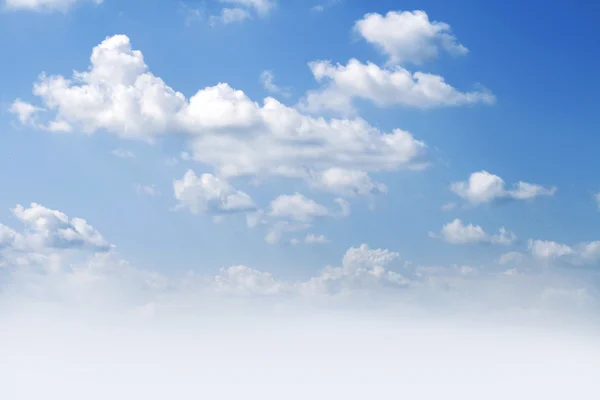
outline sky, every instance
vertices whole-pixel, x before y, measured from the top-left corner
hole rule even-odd
[[[137,307],[164,292],[192,284],[203,290],[251,295],[330,296],[359,292],[411,294],[425,304],[448,295],[492,305],[518,303],[520,307],[572,307],[595,311],[600,251],[600,183],[597,178],[598,82],[594,77],[600,63],[592,50],[599,39],[594,22],[600,6],[568,2],[386,1],[230,0],[224,1],[3,0],[0,15],[0,47],[6,59],[0,65],[0,260],[4,283],[17,292],[36,286],[36,293],[66,293],[55,285],[62,281],[78,294],[105,280],[145,287]]]
[[[0,363],[0,397],[15,400],[57,396],[62,399],[195,398],[396,398],[399,392],[410,398],[583,398],[592,395],[599,351],[600,265],[599,96],[600,92],[597,17],[600,5],[593,2],[548,1],[220,0],[0,0],[0,265],[0,352],[8,362]]]

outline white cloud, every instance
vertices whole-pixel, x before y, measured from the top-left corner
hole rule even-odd
[[[552,259],[572,254],[574,253],[574,250],[570,247],[566,245],[551,241],[535,240],[529,240],[528,245],[529,249],[534,257],[540,259]]]
[[[309,64],[314,77],[322,86],[319,90],[309,91],[299,104],[300,108],[312,112],[327,110],[338,112],[346,115],[355,113],[353,100],[358,99],[367,100],[379,107],[397,106],[423,108],[443,107],[479,103],[491,104],[495,102],[495,96],[487,91],[480,91],[462,92],[447,84],[442,76],[419,72],[412,73],[398,65],[388,68],[382,68],[371,62],[365,64],[355,59],[351,59],[347,65],[334,65],[328,61],[316,61]]]
[[[540,240],[532,240],[528,241],[528,247],[532,255],[535,259],[543,261],[547,263],[559,262],[577,266],[595,265],[600,259],[600,241],[596,241],[579,243],[573,246],[568,245],[552,241]]]
[[[215,284],[218,291],[236,295],[275,295],[284,293],[289,290],[288,285],[274,279],[272,275],[268,273],[255,270],[246,266],[241,265],[225,268],[221,268],[220,274],[215,277]]]
[[[66,12],[76,4],[81,3],[91,2],[95,4],[101,4],[104,0],[4,0],[3,2],[5,7],[9,10],[45,11],[55,11]]]
[[[219,0],[223,3],[229,4],[233,4],[253,9],[260,15],[262,16],[266,15],[274,8],[276,4],[275,0]]]
[[[112,156],[113,155],[120,158],[135,158],[135,154],[132,151],[124,149],[118,148],[111,151]]]
[[[304,239],[304,243],[309,244],[321,244],[330,243],[330,240],[326,238],[323,234],[317,235],[310,233],[306,235]]]
[[[598,206],[599,209],[600,207],[600,193],[595,193],[597,194],[593,194],[595,195],[593,196]]]
[[[346,217],[350,215],[351,211],[351,207],[349,202],[342,198],[337,198],[334,200],[340,207],[340,211],[339,215],[342,217]]]
[[[28,103],[24,102],[20,99],[16,99],[11,105],[8,111],[16,115],[22,125],[36,126],[35,119],[35,115],[40,112],[45,110],[39,107],[36,107]]]
[[[468,181],[456,182],[451,185],[451,190],[456,194],[470,203],[476,205],[488,203],[501,199],[530,200],[540,196],[553,196],[557,190],[556,187],[544,187],[540,185],[521,182],[516,183],[511,191],[506,189],[504,180],[498,176],[483,170],[471,174]]]
[[[333,167],[315,174],[309,178],[308,182],[312,186],[321,190],[347,196],[364,196],[374,194],[387,193],[387,186],[381,183],[373,182],[366,172],[358,170],[351,170]]]
[[[251,18],[250,14],[247,10],[239,8],[223,8],[219,16],[211,16],[209,19],[209,25],[216,25],[217,23],[221,23],[225,25],[241,22]]]
[[[148,185],[136,184],[135,187],[136,192],[141,195],[145,195],[153,197],[161,195],[160,194],[160,193],[154,184]]]
[[[235,189],[227,182],[209,173],[205,173],[198,177],[192,170],[188,170],[181,180],[174,180],[173,185],[175,198],[179,201],[179,207],[185,207],[193,214],[216,213],[229,213],[253,211],[255,207],[251,197],[246,193]]]
[[[312,226],[307,223],[293,223],[289,221],[285,220],[275,221],[269,228],[269,230],[265,238],[265,243],[272,245],[279,244],[286,233],[289,233],[301,231],[308,229]],[[291,243],[294,244],[295,240],[292,239]]]
[[[269,92],[275,94],[280,94],[286,97],[290,95],[289,89],[284,89],[275,84],[275,77],[273,71],[265,70],[260,74],[260,80],[264,88]]]
[[[526,260],[526,256],[523,254],[518,252],[512,251],[514,252],[508,252],[501,255],[498,261],[499,264],[502,265],[513,263],[519,264]]]
[[[454,55],[462,55],[467,53],[468,49],[458,42],[447,23],[434,21],[430,21],[428,15],[423,11],[418,10],[414,11],[390,11],[385,15],[375,13],[367,14],[355,23],[354,29],[366,40],[378,48],[389,57],[389,63],[399,64],[408,62],[419,64],[436,57],[442,50]]]
[[[515,242],[516,238],[515,234],[507,231],[504,227],[500,228],[499,233],[495,235],[490,235],[485,232],[481,226],[470,224],[466,225],[458,218],[444,225],[441,231],[441,238],[446,241],[453,244],[489,243],[503,245],[509,245]],[[435,233],[430,233],[430,236],[437,237]]]
[[[92,51],[90,68],[84,72],[75,72],[72,78],[42,74],[34,86],[34,93],[40,100],[51,119],[48,125],[57,126],[89,134],[96,132],[110,132],[121,137],[152,142],[162,135],[173,133],[187,133],[194,160],[216,169],[218,176],[228,177],[239,176],[276,175],[307,180],[332,168],[365,172],[390,171],[417,165],[425,150],[425,143],[416,140],[409,132],[397,129],[389,133],[383,133],[360,118],[326,120],[305,115],[270,98],[265,99],[262,106],[252,101],[241,91],[235,90],[225,83],[203,89],[188,99],[181,93],[175,91],[148,70],[141,52],[131,48],[129,38],[123,34],[107,38]]]
[[[295,221],[304,222],[309,222],[316,217],[322,217],[330,215],[329,211],[325,206],[321,205],[299,193],[296,193],[292,195],[282,195],[273,200],[270,205],[270,215],[274,217],[290,219]]]

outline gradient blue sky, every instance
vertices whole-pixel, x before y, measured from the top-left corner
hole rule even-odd
[[[3,10],[0,14],[0,48],[4,56],[0,68],[0,222],[15,228],[20,224],[9,210],[17,204],[37,203],[87,220],[134,265],[163,272],[193,269],[209,273],[223,266],[242,264],[285,277],[306,278],[327,264],[337,264],[347,248],[364,244],[400,252],[405,260],[424,265],[486,265],[496,263],[501,254],[511,251],[528,252],[528,239],[548,240],[571,246],[600,239],[600,214],[593,194],[600,192],[599,121],[600,59],[594,51],[600,41],[597,24],[600,6],[594,2],[546,1],[375,1],[343,0],[318,12],[310,9],[319,1],[295,0],[281,1],[264,17],[257,16],[239,23],[209,25],[207,20],[224,6],[216,1],[103,0],[98,6],[82,0],[66,12]],[[290,90],[291,96],[272,95],[292,108],[308,91],[319,88],[307,64],[321,59],[343,64],[352,58],[384,67],[387,57],[352,31],[355,22],[367,13],[424,10],[431,20],[448,23],[458,41],[469,49],[469,54],[454,57],[444,53],[420,66],[406,65],[407,70],[438,74],[460,91],[471,91],[481,84],[497,97],[495,103],[421,109],[401,106],[379,107],[367,101],[356,102],[359,116],[386,133],[397,127],[411,132],[416,139],[426,141],[429,168],[423,171],[401,170],[372,174],[373,179],[388,186],[388,193],[369,199],[354,197],[349,217],[317,219],[309,231],[326,236],[332,243],[315,245],[267,244],[264,230],[248,228],[241,214],[216,224],[210,215],[192,215],[184,210],[174,211],[173,181],[192,168],[196,173],[215,172],[206,165],[180,160],[177,165],[167,166],[164,161],[187,149],[181,136],[167,136],[153,145],[103,134],[52,133],[21,125],[9,109],[16,98],[40,106],[31,90],[40,73],[66,76],[88,69],[90,52],[108,36],[126,34],[133,49],[140,50],[151,72],[188,98],[197,91],[224,81],[259,103],[269,95],[259,80],[262,71],[272,70],[277,84]],[[465,204],[449,187],[482,169],[503,178],[508,187],[519,180],[557,189],[554,195],[527,200],[442,210],[444,203]],[[249,194],[263,210],[277,195],[299,193],[333,209],[335,195],[318,192],[299,180],[272,179],[257,188],[241,177],[229,182]],[[480,226],[492,236],[502,225],[519,238],[510,246],[476,243],[457,246],[428,236],[456,218]],[[146,196],[135,193],[135,184],[155,185],[161,196]],[[110,154],[116,148],[132,151],[136,157],[127,160]]]

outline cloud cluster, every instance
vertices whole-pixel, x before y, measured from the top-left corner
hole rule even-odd
[[[367,100],[379,107],[399,106],[404,107],[427,108],[456,106],[479,103],[493,104],[496,98],[490,91],[485,89],[463,92],[449,85],[442,76],[419,71],[411,72],[403,66],[407,64],[421,64],[425,61],[435,58],[441,50],[454,54],[465,54],[468,50],[457,42],[456,38],[451,34],[449,25],[441,22],[431,22],[425,11],[391,11],[384,15],[375,13],[367,14],[355,23],[354,31],[389,57],[386,67],[381,67],[372,62],[362,62],[354,58],[350,59],[346,65],[334,64],[327,60],[314,61],[308,64],[314,77],[321,85],[319,89],[309,91],[299,104],[299,108],[313,113],[325,111],[329,111],[345,115],[351,115],[356,113],[353,103],[356,99]]]
[[[194,160],[212,167],[220,177],[249,176],[280,176],[303,179],[313,183],[315,187],[336,192],[369,192],[370,181],[366,174],[375,171],[389,171],[420,164],[426,148],[424,143],[415,139],[410,133],[397,128],[386,134],[359,118],[327,120],[308,116],[269,97],[262,106],[252,101],[241,90],[235,90],[225,83],[200,90],[189,99],[172,89],[148,70],[141,52],[133,49],[127,36],[118,35],[107,38],[92,51],[90,68],[84,72],[75,72],[71,80],[60,75],[50,76],[43,73],[34,86],[34,93],[43,103],[39,108],[17,99],[10,109],[22,122],[42,129],[92,133],[100,131],[113,133],[123,138],[153,142],[160,136],[173,132],[187,134]],[[330,179],[338,175],[344,183]]]
[[[242,265],[223,267],[214,276],[192,272],[182,276],[171,276],[133,267],[91,226],[80,218],[70,218],[60,211],[33,204],[28,209],[17,205],[13,212],[25,224],[22,232],[0,224],[0,256],[4,272],[10,274],[10,280],[3,285],[0,303],[17,299],[94,307],[120,307],[122,311],[149,310],[166,312],[173,307],[193,308],[207,298],[240,299],[249,305],[268,297],[267,307],[276,307],[295,304],[314,305],[320,307],[338,304],[352,308],[361,303],[381,307],[427,312],[450,311],[459,313],[484,311],[513,312],[515,307],[525,312],[551,312],[558,298],[568,310],[588,310],[598,306],[595,291],[589,283],[590,270],[580,270],[582,275],[564,273],[561,268],[537,261],[536,257],[560,257],[576,252],[590,265],[600,259],[597,241],[577,248],[558,247],[548,242],[530,241],[534,258],[519,260],[528,266],[505,269],[520,257],[517,253],[507,256],[497,266],[422,266],[403,261],[399,253],[385,249],[372,248],[365,244],[348,249],[338,266],[328,266],[304,280],[282,280],[270,273]],[[303,241],[315,243],[327,240],[322,236],[308,234]]]
[[[494,235],[490,235],[485,232],[481,226],[471,224],[465,225],[461,220],[457,218],[443,226],[440,235],[434,233],[430,233],[430,237],[439,237],[451,244],[462,244],[485,243],[504,245],[510,245],[514,243],[517,238],[515,234],[506,230],[504,227],[501,227],[498,234]]]
[[[455,182],[450,187],[452,191],[472,205],[478,205],[505,199],[520,200],[531,200],[541,196],[552,196],[556,193],[557,187],[545,187],[537,184],[533,184],[520,181],[513,185],[513,189],[507,189],[504,180],[498,176],[484,170],[472,173],[467,181]]]

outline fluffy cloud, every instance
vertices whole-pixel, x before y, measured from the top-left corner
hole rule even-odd
[[[470,203],[476,205],[487,203],[502,199],[529,200],[541,196],[553,196],[557,190],[556,187],[544,187],[540,185],[521,182],[514,184],[512,189],[508,190],[503,179],[498,176],[483,170],[479,172],[472,173],[467,181],[452,183],[451,190],[456,194]]]
[[[376,13],[367,14],[361,19],[356,22],[354,28],[365,40],[374,45],[389,57],[389,62],[396,64],[409,62],[419,64],[438,56],[440,49],[456,56],[466,54],[469,50],[458,42],[447,23],[430,21],[428,15],[423,11],[417,10],[415,11],[391,11],[384,15]]]
[[[536,259],[549,263],[557,262],[580,266],[585,265],[594,265],[600,258],[600,241],[585,242],[572,246],[552,241],[540,240],[532,240],[527,243],[532,256]]]
[[[388,307],[398,311],[442,312],[457,311],[511,312],[516,307],[532,310],[557,311],[556,302],[561,301],[561,308],[570,311],[587,309],[597,303],[594,293],[588,286],[589,277],[585,276],[579,281],[560,273],[561,269],[546,268],[543,276],[527,270],[516,273],[490,268],[474,268],[466,265],[450,266],[421,266],[401,261],[399,253],[384,249],[371,248],[365,244],[348,249],[338,266],[327,266],[311,276],[298,280],[282,280],[269,273],[241,265],[222,268],[215,275],[191,273],[183,276],[168,276],[133,267],[111,247],[97,246],[98,239],[88,240],[93,246],[82,246],[83,239],[70,241],[70,246],[57,246],[54,240],[40,240],[34,248],[21,245],[33,235],[61,231],[57,219],[63,224],[66,219],[60,211],[49,212],[41,205],[16,212],[27,223],[22,233],[0,224],[0,258],[10,274],[9,285],[3,280],[0,298],[0,306],[10,300],[22,305],[26,303],[75,305],[88,313],[99,307],[113,312],[138,312],[147,313],[187,310],[197,312],[202,305],[217,304],[221,307],[230,300],[241,297],[244,302],[233,304],[237,310],[241,305],[250,306],[257,299],[269,300],[262,305],[276,308],[287,305],[312,304],[317,307],[343,304]],[[598,254],[599,245],[594,242],[579,247],[582,255]],[[100,237],[99,234],[79,233],[81,237]]]
[[[175,198],[179,201],[179,207],[188,209],[194,214],[215,213],[213,214],[244,212],[255,210],[255,206],[250,196],[246,193],[235,189],[227,182],[209,173],[205,173],[198,177],[192,170],[188,170],[181,180],[174,180],[173,185]]]
[[[64,249],[79,248],[85,248],[97,251],[107,251],[112,247],[101,234],[83,219],[79,218],[70,218],[60,211],[50,209],[36,203],[32,203],[29,208],[18,205],[12,209],[13,215],[25,225],[25,233],[13,236],[13,248],[24,251],[39,251],[49,248],[60,248]]]
[[[214,213],[224,213],[254,210],[254,205],[251,198],[248,194],[235,189],[225,181],[218,178],[211,174],[205,173],[199,177],[189,169],[181,180],[175,180],[173,183],[175,197],[179,202],[179,208],[188,208],[193,214]]]
[[[487,91],[480,91],[462,92],[447,84],[442,76],[421,72],[413,73],[399,66],[395,66],[388,68],[382,68],[370,62],[364,64],[355,59],[351,59],[347,65],[334,65],[327,61],[316,61],[309,64],[315,79],[323,85],[321,89],[314,91],[309,91],[300,104],[300,108],[312,112],[318,112],[324,110],[329,110],[345,114],[354,114],[353,99],[367,100],[379,107],[401,106],[406,107],[428,108],[481,103],[491,104],[495,102],[495,96]]]
[[[281,294],[288,291],[289,287],[284,283],[278,281],[270,274],[265,272],[261,272],[245,266],[240,265],[221,269],[220,274],[215,277],[215,282],[217,291],[223,292],[236,295],[274,295]]]
[[[327,216],[331,213],[325,206],[321,205],[299,193],[296,193],[292,195],[283,195],[279,196],[271,202],[270,209],[270,215],[274,217],[285,218],[301,222],[309,222],[316,217],[322,217]]]
[[[310,185],[321,190],[346,196],[364,196],[374,194],[387,193],[387,186],[381,183],[373,182],[366,172],[358,170],[351,170],[334,167],[314,174],[307,179]]]
[[[458,218],[444,225],[439,236],[449,243],[456,244],[489,243],[503,245],[510,245],[516,241],[516,236],[513,232],[508,232],[504,227],[500,228],[499,233],[495,235],[490,235],[485,232],[481,226],[470,224],[466,225]],[[430,236],[434,237],[438,237],[438,235],[430,232]]]
[[[72,78],[42,74],[34,86],[34,94],[42,101],[43,107],[28,107],[21,101],[11,108],[22,121],[33,121],[41,127],[91,134],[100,131],[110,132],[124,138],[153,142],[162,135],[173,132],[186,133],[195,160],[215,168],[218,176],[228,177],[239,176],[275,175],[309,180],[333,168],[362,172],[391,171],[419,164],[425,150],[425,144],[417,140],[408,132],[396,129],[389,133],[383,133],[360,118],[326,120],[305,115],[271,98],[266,98],[262,106],[252,101],[241,91],[235,90],[225,83],[200,90],[189,99],[174,90],[149,71],[141,51],[131,49],[129,37],[123,35],[109,37],[93,49],[90,68],[84,72],[75,72]]]
[[[4,6],[9,10],[45,11],[59,11],[64,12],[68,10],[73,6],[78,3],[91,2],[97,4],[101,4],[104,0],[4,0]]]

